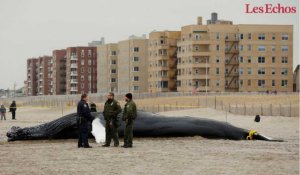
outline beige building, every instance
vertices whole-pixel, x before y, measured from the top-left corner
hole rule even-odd
[[[127,40],[121,41],[117,43],[112,44],[108,44],[97,46],[97,61],[98,63],[97,68],[98,72],[97,77],[97,86],[98,92],[103,93],[109,92],[109,91],[122,93],[133,92],[138,93],[147,91],[147,74],[148,52],[148,39],[145,38],[145,36],[141,37],[132,36]]]
[[[148,71],[148,92],[164,92],[175,91],[177,90],[176,81],[177,75],[176,77],[177,66],[176,68],[177,56],[177,41],[180,37],[181,31],[157,31],[149,33],[149,45],[148,52],[149,56]]]
[[[97,46],[97,90],[99,93],[114,92],[118,92],[118,58],[117,54],[118,50],[118,45],[116,44],[104,44],[106,45],[101,45]]]
[[[206,25],[202,25],[202,18],[200,17],[197,24],[182,27],[180,39],[177,44],[178,49],[177,58],[177,91],[238,91],[242,92],[247,91],[292,91],[292,87],[293,43],[293,26],[289,25],[234,25],[230,22],[217,22]]]

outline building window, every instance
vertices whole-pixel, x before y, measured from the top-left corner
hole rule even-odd
[[[248,80],[248,86],[251,86],[251,80]]]
[[[272,63],[275,63],[275,57],[272,57]]]
[[[133,86],[133,91],[138,91],[139,90],[139,86]]]
[[[272,46],[272,50],[271,48],[272,52],[275,52],[275,46]]]
[[[84,88],[84,83],[81,83],[81,88]]]
[[[116,69],[111,69],[111,73],[113,74],[117,73]]]
[[[248,68],[248,75],[252,75],[252,68]]]
[[[265,75],[265,68],[258,68],[258,75]]]
[[[239,80],[239,86],[242,87],[243,85],[243,80]]]
[[[139,47],[134,47],[133,52],[139,52]]]
[[[251,40],[252,38],[252,34],[250,33],[248,33],[248,40]]]
[[[274,32],[272,35],[272,40],[275,40],[276,38]]]
[[[90,50],[88,50],[88,57],[92,57],[92,51]]]
[[[88,73],[91,73],[91,68],[89,67],[88,69]]]
[[[139,57],[133,57],[133,62],[138,62],[139,61]]]
[[[283,68],[281,71],[281,74],[284,75],[288,75],[288,69],[287,68]]]
[[[133,79],[133,81],[139,81],[139,77],[138,76],[134,76]]]
[[[216,68],[216,74],[219,75],[220,73],[219,68]]]
[[[258,51],[262,51],[261,52],[266,50],[265,46],[264,45],[260,45],[259,47],[258,45]]]
[[[111,78],[111,83],[115,83],[116,82],[116,78]]]
[[[83,83],[84,79],[84,76],[81,76],[81,80]]]
[[[243,51],[243,45],[240,45],[240,49],[239,47],[240,51]]]
[[[265,85],[265,80],[258,80],[258,86],[260,87],[264,87]]]
[[[218,57],[216,57],[216,63],[219,63],[220,62],[220,58]]]
[[[114,56],[118,55],[117,54],[117,52],[115,51],[111,51],[111,55]]]
[[[219,40],[220,38],[220,33],[216,33],[216,39]]]
[[[258,63],[265,63],[265,57],[258,57]]]
[[[111,60],[111,64],[113,65],[117,64],[117,61],[115,60]]]
[[[218,45],[216,45],[216,50],[219,51],[220,50],[220,46]]]
[[[272,80],[272,87],[275,87],[275,80]]]
[[[275,68],[272,68],[272,75],[275,75],[276,71],[275,72]]]
[[[242,63],[243,63],[243,57],[241,57],[243,56],[239,57],[239,62]]]
[[[288,46],[285,45],[281,47],[282,52],[287,52],[288,50]]]
[[[252,45],[248,45],[248,51],[251,51],[252,49]]]
[[[168,88],[168,81],[160,81],[162,82],[158,82],[158,87],[161,88]]]
[[[81,65],[84,65],[84,60],[81,60]]]
[[[220,80],[216,80],[216,86],[219,87],[220,85]]]
[[[248,63],[251,63],[252,61],[252,57],[250,56],[248,56]]]
[[[239,68],[239,75],[243,75],[243,68]]]
[[[92,60],[90,58],[88,61],[88,65],[92,65]]]
[[[284,64],[288,63],[288,58],[286,57],[282,57],[282,63],[286,63]]]
[[[133,71],[136,72],[140,71],[139,70],[139,67],[133,67]]]
[[[240,34],[240,39],[243,40],[244,36],[243,34]]]
[[[266,34],[262,33],[260,35],[259,33],[258,39],[261,40],[265,40],[265,35]]]
[[[81,73],[84,73],[84,68],[82,67],[81,69]]]
[[[84,57],[84,50],[81,50],[81,57]]]
[[[282,34],[282,40],[288,40],[288,34]]]
[[[288,81],[286,80],[282,80],[281,83],[282,88],[283,87],[287,87],[288,83]]]

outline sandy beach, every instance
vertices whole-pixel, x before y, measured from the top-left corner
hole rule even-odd
[[[24,141],[6,142],[6,132],[13,126],[19,126],[21,127],[32,126],[56,119],[62,116],[62,110],[32,108],[20,108],[17,112],[17,121],[12,121],[9,112],[6,121],[0,121],[0,174],[6,175],[15,174],[90,174],[177,174],[218,174],[239,175],[243,174],[252,175],[295,175],[299,174],[299,117],[285,117],[263,116],[260,123],[253,123],[254,116],[244,116],[231,114],[227,114],[223,111],[218,111],[207,108],[165,112],[161,113],[170,116],[188,116],[209,118],[228,122],[236,126],[249,129],[255,129],[259,132],[270,137],[283,138],[286,142],[246,141],[218,140],[205,139],[201,137],[169,138],[134,138],[134,149],[113,148],[102,148],[100,144],[96,144],[94,139],[89,139],[93,149],[77,149],[77,140],[73,139],[67,140],[54,140]],[[63,111],[64,115],[75,111],[75,107],[70,109]]]

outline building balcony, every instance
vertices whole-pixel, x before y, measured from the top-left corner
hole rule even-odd
[[[74,56],[71,56],[71,61],[75,61],[79,59],[78,58],[76,55],[72,55]]]
[[[72,65],[71,63],[71,68],[78,68],[78,65],[73,63]]]
[[[77,79],[71,79],[70,83],[73,84],[77,84],[78,83]]]
[[[77,87],[71,87],[70,91],[73,92],[77,92],[78,91]]]
[[[71,74],[71,76],[78,76],[78,72],[76,71],[72,71]]]

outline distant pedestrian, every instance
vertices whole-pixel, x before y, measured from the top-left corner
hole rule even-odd
[[[4,120],[2,119],[6,120],[6,109],[2,103],[0,110],[1,115],[0,113],[1,117],[1,120]]]
[[[14,100],[10,106],[9,111],[10,112],[12,113],[12,120],[16,120],[16,112],[17,108],[16,103]]]
[[[125,101],[127,102],[125,105],[122,120],[125,121],[124,139],[124,145],[121,147],[127,148],[131,148],[133,143],[133,128],[134,120],[135,120],[137,116],[137,112],[136,105],[133,101],[132,99],[132,95],[133,94],[129,93],[125,95]]]

